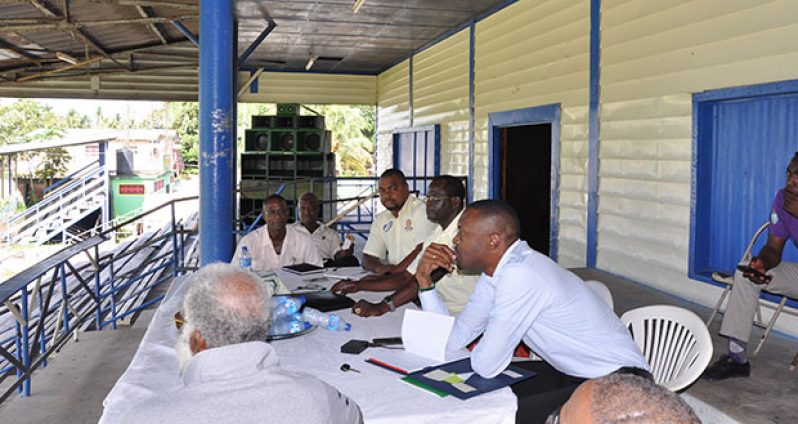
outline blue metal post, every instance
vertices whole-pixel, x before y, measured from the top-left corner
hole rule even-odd
[[[274,21],[269,21],[267,26],[241,55],[238,59],[238,64],[243,65],[249,57],[263,41],[273,30],[277,26]]]
[[[178,227],[176,224],[176,217],[175,204],[171,202],[172,233],[173,254],[172,261],[172,265],[173,269],[172,274],[175,278],[178,274],[179,261],[180,251],[178,244]]]
[[[175,28],[179,31],[190,41],[196,46],[199,47],[199,41],[197,37],[192,33],[190,29],[189,29],[179,21],[175,20],[170,21]],[[202,17],[202,11],[201,14]]]
[[[235,94],[233,73],[235,56],[233,34],[233,0],[200,0],[200,49],[199,92],[200,149],[199,162],[200,188],[200,266],[217,261],[229,261],[233,254],[234,245],[233,232],[233,209],[235,191],[233,159],[235,142],[232,138],[233,130],[236,121],[231,103]]]
[[[45,311],[44,298],[43,300],[41,285],[38,290],[39,324],[39,326],[41,329],[39,332],[40,336],[39,345],[39,350],[42,357],[44,357],[44,353],[46,352],[46,332],[44,329],[44,322],[47,311]],[[42,368],[46,368],[47,364],[47,360],[43,359],[41,363]]]
[[[598,111],[600,96],[600,14],[601,0],[590,0],[590,43],[589,88],[588,155],[587,174],[588,179],[587,190],[587,223],[586,246],[586,266],[592,268],[596,267],[597,257],[597,193],[599,165],[599,120]]]
[[[28,298],[27,287],[24,287],[21,291],[21,297],[20,301],[21,305],[21,314],[25,324],[21,326],[22,334],[22,363],[24,366],[28,375],[23,382],[23,396],[30,396],[31,391],[30,384],[30,368],[31,362],[30,358],[29,333],[29,320],[30,320],[28,308]]]
[[[116,326],[117,318],[115,292],[116,289],[115,284],[114,256],[111,256],[108,267],[109,269],[109,291],[111,314],[112,330],[117,330],[117,324]],[[97,309],[98,313],[97,318],[99,320],[98,325],[100,331],[104,325],[102,319],[102,300],[100,296],[100,291],[98,286],[97,293],[98,304]]]
[[[59,270],[61,275],[61,284],[63,308],[63,322],[64,334],[69,333],[70,329],[69,319],[69,315],[68,300],[69,300],[67,288],[65,268],[63,261],[59,266]]]
[[[474,130],[475,114],[475,28],[475,22],[472,20],[469,25],[469,83],[468,106],[469,127],[468,138],[468,156],[467,203],[471,203],[474,195],[474,152],[475,134]]]

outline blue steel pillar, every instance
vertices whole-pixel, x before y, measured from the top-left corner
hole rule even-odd
[[[237,54],[234,50],[233,0],[200,0],[199,100],[200,142],[199,171],[200,179],[200,266],[217,261],[229,261],[232,256],[234,247],[233,228],[233,208],[235,195],[234,166],[235,142],[233,138],[235,121],[233,105],[234,87],[234,58]]]

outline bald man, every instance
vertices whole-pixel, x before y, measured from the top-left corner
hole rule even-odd
[[[493,200],[482,200],[467,207],[460,219],[453,249],[441,244],[431,244],[423,253],[415,274],[424,311],[449,314],[429,275],[439,267],[454,272],[455,264],[460,271],[481,273],[474,291],[462,312],[457,316],[446,349],[453,351],[464,348],[481,335],[481,339],[471,354],[471,368],[482,377],[491,378],[505,370],[511,361],[515,347],[522,341],[543,358],[544,362],[527,362],[518,364],[538,373],[536,377],[512,386],[518,398],[517,422],[541,423],[555,409],[564,403],[579,384],[588,379],[603,376],[619,370],[650,375],[647,363],[623,324],[609,307],[577,276],[562,268],[549,258],[535,251],[519,238],[520,226],[517,215],[509,205]]]
[[[580,385],[563,407],[548,417],[547,424],[599,424],[610,423],[643,424],[655,423],[660,424],[700,424],[700,420],[686,402],[676,394],[646,378],[628,374],[612,374],[608,376],[588,381]]]

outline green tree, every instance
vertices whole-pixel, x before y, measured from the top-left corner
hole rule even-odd
[[[90,127],[90,121],[88,116],[79,114],[75,109],[70,109],[65,117],[61,121],[61,126],[64,128],[73,128],[84,129]]]
[[[197,102],[174,102],[168,104],[167,108],[169,127],[176,130],[181,142],[181,151],[183,159],[187,172],[198,172],[199,143],[199,111]]]
[[[332,131],[332,151],[336,153],[336,166],[340,176],[370,176],[374,174],[374,143],[373,139],[375,120],[375,107],[366,105],[359,106],[337,105],[308,105],[303,108],[303,114],[317,114],[325,116],[325,127]]]

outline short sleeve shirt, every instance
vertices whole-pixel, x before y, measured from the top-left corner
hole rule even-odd
[[[244,236],[239,243],[231,263],[238,264],[242,246],[247,246],[252,258],[252,270],[263,270],[279,268],[283,266],[304,263],[322,266],[323,261],[310,236],[298,231],[290,225],[286,225],[286,235],[279,256],[275,251],[267,230],[267,226],[266,225]]]
[[[782,189],[777,194],[773,202],[770,220],[769,233],[777,237],[792,239],[793,243],[798,246],[798,218],[794,217],[783,208],[784,198],[784,190]]]
[[[399,264],[416,246],[424,241],[437,225],[429,221],[426,216],[426,208],[424,203],[416,197],[411,195],[407,199],[396,218],[389,210],[378,213],[371,227],[369,237],[362,252],[381,259],[386,259],[389,264]]]
[[[467,303],[479,278],[478,274],[464,274],[458,268],[454,272],[448,273],[440,280],[436,284],[437,291],[452,316],[460,313]],[[438,224],[431,235],[425,240],[422,251],[426,249],[430,244],[434,243],[443,244],[452,247],[452,241],[457,232],[457,225],[462,214],[462,210],[452,221],[445,230]],[[407,271],[413,275],[416,271],[421,255],[419,254],[413,262],[408,266]]]
[[[319,225],[313,233],[310,233],[308,229],[298,222],[289,225],[298,231],[310,236],[313,240],[315,245],[323,259],[332,259],[339,249],[341,244],[339,236],[337,232],[320,222],[317,224]]]

